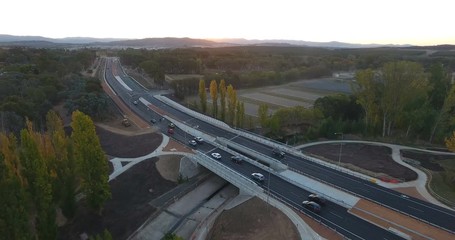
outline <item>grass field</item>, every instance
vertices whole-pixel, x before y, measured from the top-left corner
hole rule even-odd
[[[267,104],[269,107],[269,113],[271,114],[281,108],[299,106],[303,106],[307,108],[311,108],[317,99],[325,96],[340,93],[350,93],[350,81],[346,80],[338,80],[334,78],[323,78],[319,79],[303,80],[282,85],[248,89],[243,89],[237,90],[238,99],[245,104],[245,115],[256,117],[258,108],[262,104]],[[190,103],[199,102],[198,96],[194,96],[190,97],[187,97],[186,101]],[[187,78],[194,75],[183,75],[181,76],[169,75],[170,77],[175,78],[175,80]],[[209,93],[207,97],[210,98]]]
[[[450,159],[446,160],[439,161],[439,163],[446,171],[431,171],[432,176],[431,178],[430,187],[441,199],[441,197],[446,200],[445,202],[453,207],[455,206],[455,159]]]

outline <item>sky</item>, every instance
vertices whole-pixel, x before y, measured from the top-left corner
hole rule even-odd
[[[276,39],[297,40],[321,42],[336,41],[353,43],[404,44],[424,45],[455,44],[455,1],[450,0],[279,0],[117,0],[1,0],[0,34],[6,34],[24,36],[40,36],[53,38],[76,37],[121,38],[183,37],[213,39],[226,38],[237,38],[267,40]]]

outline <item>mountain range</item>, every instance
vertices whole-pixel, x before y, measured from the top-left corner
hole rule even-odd
[[[204,39],[182,38],[155,38],[133,39],[107,38],[75,37],[61,38],[49,38],[38,36],[19,36],[0,34],[0,46],[18,46],[41,47],[91,47],[114,48],[125,48],[129,47],[136,48],[171,48],[194,47],[216,47],[231,46],[250,45],[273,46],[303,46],[312,47],[335,48],[364,48],[387,47],[408,47],[413,46],[408,44],[403,45],[385,44],[358,44],[333,41],[329,42],[317,42],[294,40],[251,40],[235,38],[231,39]]]

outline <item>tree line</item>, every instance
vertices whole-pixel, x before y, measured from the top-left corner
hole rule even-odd
[[[230,83],[226,88],[226,84],[224,80],[221,80],[219,85],[216,80],[212,80],[209,85],[209,91],[211,99],[211,105],[209,108],[208,103],[206,84],[202,78],[199,82],[199,98],[200,110],[202,113],[207,114],[210,107],[210,112],[212,117],[217,118],[231,125],[242,128],[244,127],[245,117],[245,112],[244,103],[238,100],[236,91]]]
[[[92,66],[97,59],[95,50],[84,49],[76,50],[52,49],[14,48],[1,48],[0,54],[0,130],[18,133],[25,125],[25,116],[40,128],[44,128],[46,113],[55,106],[63,103],[69,116],[74,110],[80,110],[96,119],[102,119],[109,115],[107,106],[109,101],[107,96],[102,90],[99,79],[85,76],[80,73],[86,70],[93,71]]]
[[[35,131],[31,121],[26,120],[26,128],[21,130],[19,140],[14,134],[0,133],[0,205],[2,209],[0,213],[0,233],[1,239],[56,239],[57,235],[56,214],[56,209],[60,208],[65,216],[70,219],[75,215],[78,206],[76,196],[79,195],[83,196],[84,202],[94,211],[100,213],[104,204],[111,196],[110,188],[108,182],[108,170],[107,160],[98,140],[93,122],[90,117],[79,111],[72,112],[72,132],[70,138],[66,134],[61,120],[55,112],[51,111],[46,114],[46,132]],[[103,233],[103,239],[109,239],[109,233]]]
[[[269,114],[267,105],[260,105],[258,111],[258,121],[268,134],[284,141],[288,138],[295,138],[294,134],[305,135],[302,139],[311,140],[319,137],[334,138],[336,132],[359,134],[366,137],[375,137],[403,139],[414,139],[441,144],[455,129],[454,113],[455,109],[455,88],[451,81],[451,76],[448,70],[440,63],[435,63],[427,69],[417,62],[405,61],[395,61],[386,63],[381,67],[376,69],[368,68],[356,72],[355,80],[351,85],[353,95],[335,94],[317,99],[311,109],[300,107],[280,109],[273,114]]]

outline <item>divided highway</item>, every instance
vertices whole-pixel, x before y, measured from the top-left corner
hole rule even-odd
[[[450,231],[455,232],[455,212],[411,197],[403,198],[400,193],[382,187],[372,183],[335,170],[304,159],[300,157],[287,154],[284,161],[289,167],[321,181],[331,184],[347,191],[382,204],[433,224]],[[190,126],[196,126],[202,131],[214,136],[220,136],[259,152],[271,154],[271,147],[244,137],[235,134],[192,117],[157,100],[135,82],[123,73],[119,62],[108,60],[107,64],[106,79],[119,96],[138,114],[147,120],[161,118],[158,114],[150,110],[142,104],[135,105],[134,101],[142,97],[165,112],[171,117]],[[348,238],[357,239],[397,239],[397,236],[383,229],[373,225],[348,213],[346,208],[331,203],[325,207],[319,216],[304,209],[306,213],[336,229]],[[301,209],[301,203],[309,193],[299,187],[285,181],[279,177],[267,173],[253,165],[246,163],[240,165],[229,161],[231,155],[217,148],[223,157],[220,161],[247,177],[253,172],[262,172],[266,178],[266,184],[270,179],[270,193],[284,199],[290,204]],[[200,145],[198,150],[207,153],[215,151],[214,147],[209,144]],[[183,131],[177,129],[175,136],[185,143],[189,136]],[[166,127],[166,122],[158,122],[164,131]],[[114,74],[121,77],[124,83],[121,83],[115,78]],[[131,90],[124,88],[125,83]],[[267,191],[267,186],[262,187]]]

